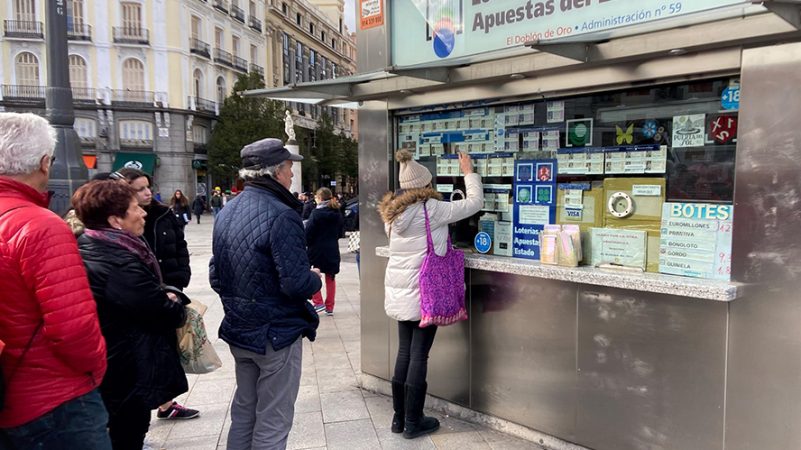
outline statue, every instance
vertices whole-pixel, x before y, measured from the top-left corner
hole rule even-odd
[[[294,130],[294,123],[290,111],[286,109],[285,122],[285,132],[288,137],[288,142],[293,142],[297,139]]]

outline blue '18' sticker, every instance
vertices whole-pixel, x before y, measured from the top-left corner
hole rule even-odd
[[[492,240],[489,234],[485,232],[479,232],[475,237],[474,243],[475,247],[478,252],[483,254],[488,252],[492,245]]]

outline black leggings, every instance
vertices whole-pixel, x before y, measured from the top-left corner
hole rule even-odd
[[[393,381],[419,387],[424,386],[426,381],[428,356],[434,340],[437,329],[436,325],[423,328],[419,328],[420,321],[398,321],[399,345]]]

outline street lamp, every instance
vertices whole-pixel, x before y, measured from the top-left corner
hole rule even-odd
[[[46,0],[46,47],[48,64],[46,94],[46,116],[58,135],[55,151],[55,162],[52,168],[48,188],[53,193],[49,208],[60,215],[70,208],[70,199],[73,192],[88,179],[88,171],[82,159],[78,135],[73,128],[74,120],[73,99],[70,85],[68,64],[67,23],[67,13],[66,0]]]

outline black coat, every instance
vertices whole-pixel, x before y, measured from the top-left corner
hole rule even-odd
[[[343,231],[343,217],[339,210],[328,207],[314,209],[311,214],[306,224],[305,234],[308,248],[307,252],[311,265],[320,269],[322,273],[333,275],[339,273],[341,257],[340,257],[338,240]]]
[[[185,225],[190,221],[192,217],[192,213],[191,209],[189,205],[184,206],[179,203],[174,205],[170,208],[173,212],[177,220],[180,224]],[[184,220],[184,214],[186,214],[186,220]]]
[[[307,220],[310,216],[312,212],[315,208],[316,207],[316,203],[312,200],[308,200],[304,202],[303,203],[303,207],[301,215],[302,219],[303,220]]]
[[[188,286],[191,276],[191,272],[188,249],[183,230],[185,223],[178,221],[176,217],[167,206],[154,201],[146,209],[147,213],[144,236],[157,258],[161,269],[164,283],[168,285],[182,289]]]
[[[205,209],[205,204],[202,198],[198,196],[199,197],[196,197],[192,204],[192,208],[195,215],[198,216],[202,215]]]
[[[108,368],[100,388],[106,406],[112,413],[127,406],[153,409],[187,391],[188,387],[177,349],[176,329],[184,323],[186,317],[185,306],[170,300],[158,281],[157,276],[132,252],[113,244],[93,239],[84,234],[78,238],[79,247],[87,272],[90,284],[97,306],[99,320],[107,348]],[[189,299],[182,297],[183,303],[187,303]]]

